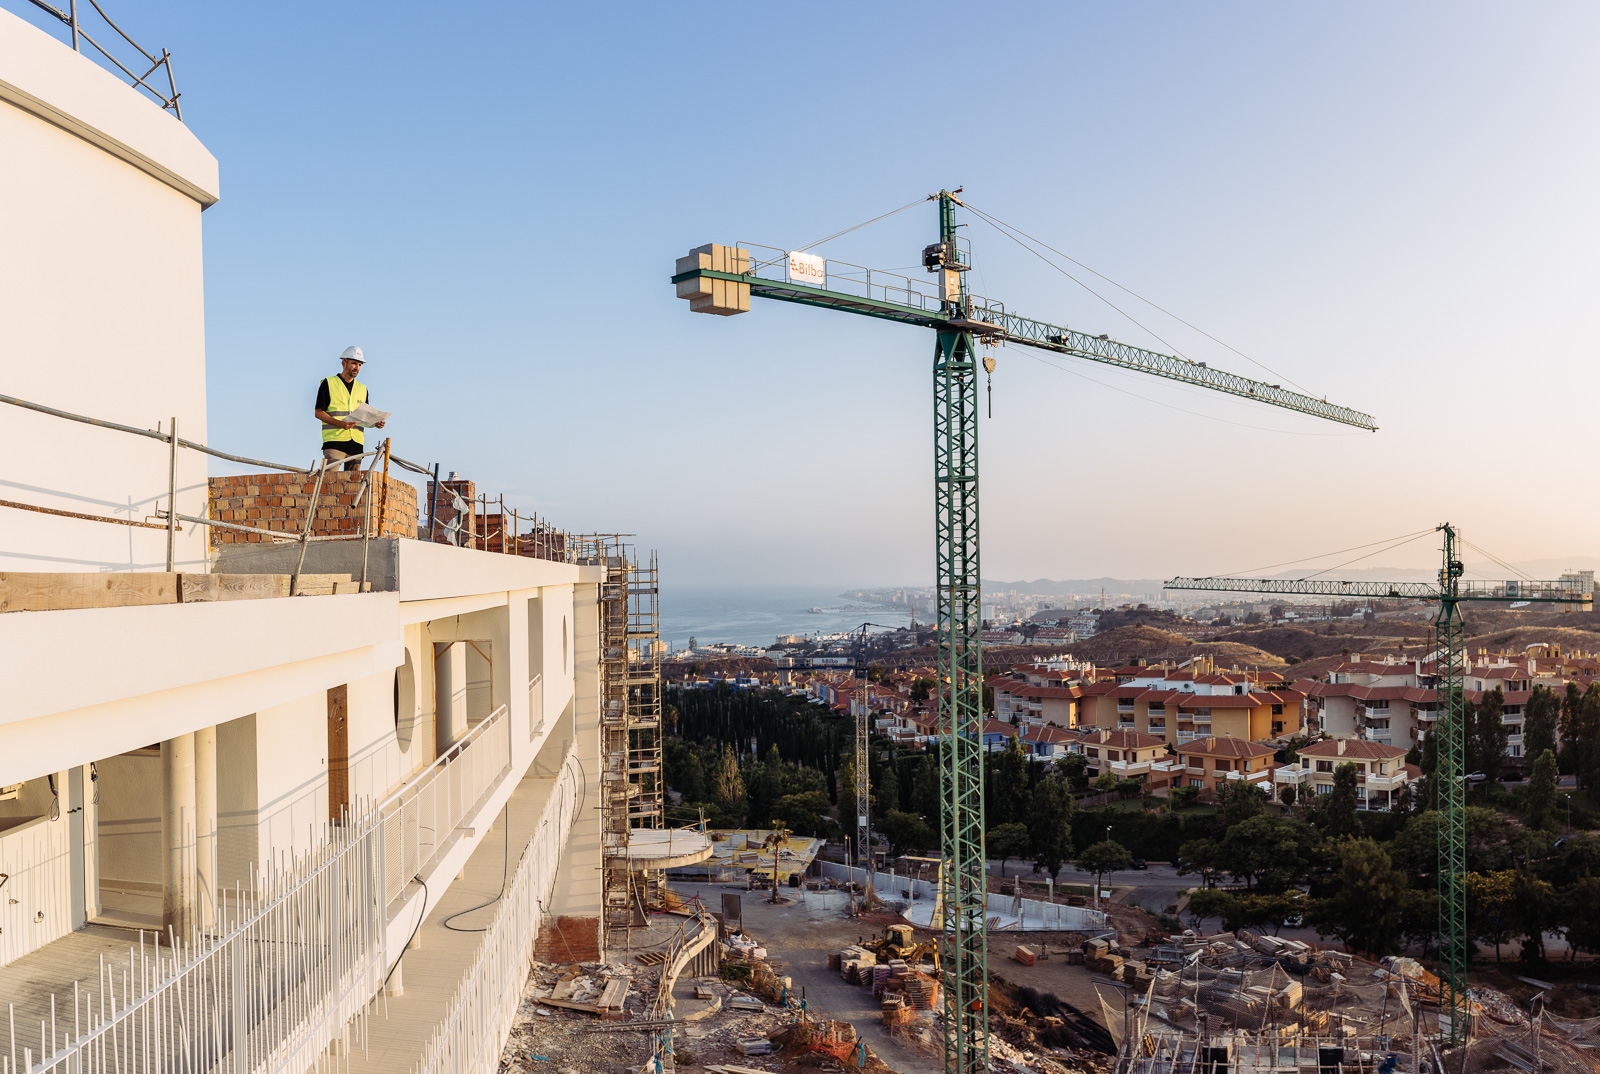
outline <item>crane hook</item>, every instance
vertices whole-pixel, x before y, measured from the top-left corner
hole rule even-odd
[[[987,416],[992,419],[992,374],[998,364],[992,355],[987,355],[981,360],[987,376],[986,390],[987,394]]]

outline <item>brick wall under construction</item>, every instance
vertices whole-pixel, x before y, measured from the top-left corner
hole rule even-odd
[[[600,921],[597,917],[562,916],[542,922],[534,947],[534,958],[540,962],[557,964],[600,961]]]
[[[370,491],[357,503],[365,474],[340,470],[327,472],[319,495],[311,530],[313,536],[360,535],[364,514],[372,536],[416,538],[417,532],[417,490],[406,482],[374,475]],[[266,473],[209,479],[209,519],[297,535],[303,531],[317,479],[315,474]],[[264,535],[210,527],[211,544],[262,543],[272,539]],[[381,535],[377,530],[380,502],[384,517]]]

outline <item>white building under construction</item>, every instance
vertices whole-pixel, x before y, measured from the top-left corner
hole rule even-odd
[[[219,199],[218,162],[180,121],[169,69],[148,76],[153,97],[74,49],[83,26],[54,37],[0,11],[0,264],[4,499],[0,501],[0,646],[7,685],[0,703],[0,1018],[0,1071],[308,1070],[329,1062],[375,1070],[493,1070],[533,952],[593,960],[647,899],[652,869],[709,853],[702,836],[637,833],[662,826],[655,567],[617,538],[581,537],[489,507],[461,482],[432,481],[371,433],[360,471],[253,461],[247,445],[223,444],[240,475],[210,478],[201,267],[202,212]]]

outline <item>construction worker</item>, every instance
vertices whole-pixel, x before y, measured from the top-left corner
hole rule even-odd
[[[364,363],[362,348],[350,345],[339,356],[343,367],[338,375],[328,377],[320,382],[313,415],[322,423],[322,450],[325,459],[336,464],[349,457],[362,454],[364,450],[363,429],[347,417],[357,406],[369,402],[368,387],[355,379]],[[359,459],[344,463],[344,470],[359,469]],[[374,427],[382,428],[386,422],[380,420]]]

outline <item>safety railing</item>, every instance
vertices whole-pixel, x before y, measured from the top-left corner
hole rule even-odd
[[[177,91],[169,51],[161,48],[159,58],[139,45],[132,37],[112,20],[95,0],[88,0],[89,4],[109,28],[119,36],[151,66],[138,75],[118,59],[114,54],[88,33],[79,19],[78,0],[68,0],[67,11],[62,10],[43,0],[30,0],[33,6],[49,14],[67,26],[73,51],[82,52],[81,43],[86,42],[131,80],[131,86],[148,92],[166,110],[170,109],[179,121],[183,119],[180,101],[181,94]],[[164,67],[167,84],[166,93],[150,83],[149,78]],[[142,61],[135,60],[136,65],[143,66]]]
[[[79,414],[1,394],[0,402],[46,415],[158,441],[168,445],[166,507],[143,519],[98,515],[0,499],[0,507],[127,527],[163,530],[167,533],[166,571],[174,571],[176,533],[181,532],[179,522],[254,535],[273,542],[294,542],[303,545],[299,563],[304,564],[304,546],[313,542],[360,539],[365,543],[385,533],[388,472],[391,465],[431,480],[435,496],[429,497],[426,526],[418,517],[418,538],[434,543],[442,531],[436,518],[443,487],[439,481],[440,465],[429,467],[396,456],[387,438],[377,449],[346,457],[331,467],[327,460],[318,460],[306,467],[236,455],[179,436],[177,417],[170,418],[165,429],[144,429]],[[312,493],[296,506],[305,508],[305,522],[299,532],[183,514],[177,511],[177,450],[191,450],[226,461],[291,474],[318,477]],[[558,528],[536,514],[522,517],[514,508],[508,514],[500,496],[501,519],[511,518],[510,533],[469,534],[470,543],[485,549],[551,561],[576,564],[594,561],[598,554],[598,538],[580,536]],[[363,507],[358,533],[313,534],[322,500],[323,483],[330,469],[367,459],[360,492],[350,508]],[[379,458],[383,464],[382,483],[372,492]],[[376,527],[368,497],[379,496]],[[524,519],[532,523],[531,533],[519,532]],[[366,582],[364,548],[362,584]],[[460,500],[459,509],[465,511],[467,503]],[[478,501],[487,509],[487,496]]]
[[[401,897],[412,880],[425,872],[458,838],[464,819],[474,814],[482,800],[497,787],[510,770],[511,753],[509,710],[504,704],[470,730],[408,784],[376,807],[377,824],[380,830],[383,907],[392,907]]]
[[[271,871],[257,872],[214,900],[215,928],[183,938],[153,932],[123,966],[105,960],[98,980],[54,1001],[63,1016],[40,1032],[37,1050],[13,1034],[8,1054],[0,1054],[0,1074],[167,1074],[172,1071],[297,1072],[323,1069],[332,1043],[342,1051],[365,1036],[371,1003],[393,967],[385,929],[407,884],[433,864],[509,770],[508,715],[502,706],[398,793],[338,824],[324,826],[317,850]],[[559,835],[554,851],[540,850],[552,876],[573,810],[546,817],[553,833],[540,832],[543,848]]]
[[[446,1015],[425,1048],[413,1074],[495,1074],[500,1068],[500,1055],[520,1003],[538,932],[546,917],[561,858],[583,793],[581,772],[573,752],[563,766],[536,833],[520,859],[474,959],[461,978]]]

